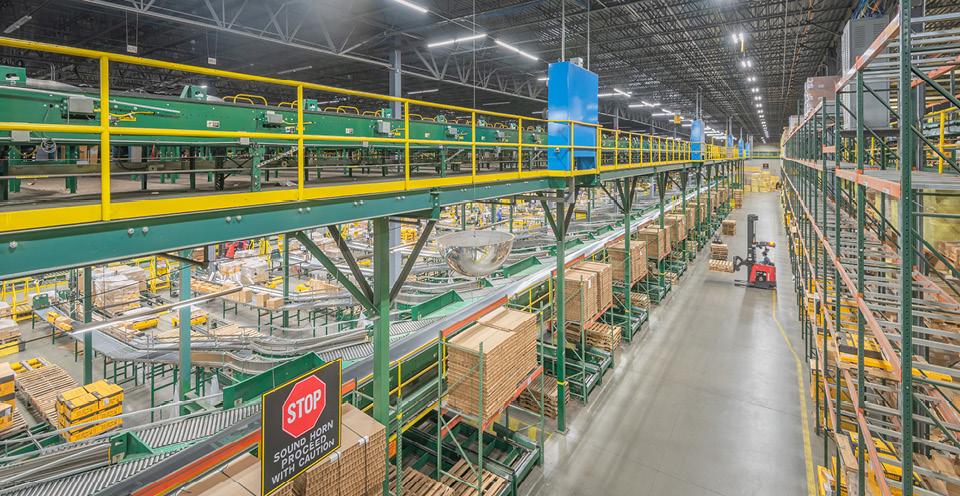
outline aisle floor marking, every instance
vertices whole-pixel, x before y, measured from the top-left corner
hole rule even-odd
[[[805,462],[807,485],[807,492],[809,496],[816,496],[815,487],[813,460],[810,438],[808,411],[804,386],[802,361],[792,345],[786,332],[777,319],[777,299],[775,290],[772,295],[773,304],[772,309],[773,320],[786,344],[795,361],[798,386],[798,393],[800,401],[801,418],[803,435],[803,447]]]

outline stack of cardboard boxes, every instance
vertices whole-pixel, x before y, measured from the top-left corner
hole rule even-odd
[[[662,260],[670,253],[671,249],[667,231],[651,225],[642,229],[638,230],[637,235],[639,239],[646,244],[646,254],[649,259],[658,260]]]
[[[448,341],[448,352],[447,367],[449,391],[447,398],[447,406],[469,415],[482,418],[484,422],[496,417],[511,400],[516,390],[537,366],[536,344],[537,334],[537,322],[535,314],[502,308],[479,319],[476,325],[458,334]],[[483,408],[479,410],[479,396],[483,395]],[[483,361],[481,374],[480,360]]]
[[[343,404],[340,448],[335,452],[296,478],[292,483],[293,494],[300,496],[365,496],[379,494],[382,490],[382,485],[386,471],[384,455],[386,448],[386,438],[384,426],[350,404]]]
[[[612,305],[613,299],[612,285],[613,277],[613,270],[612,265],[593,261],[584,261],[573,266],[576,270],[595,273],[597,276],[598,285],[597,292],[597,306],[598,312],[607,309]]]
[[[15,374],[9,363],[3,362],[0,365],[0,431],[6,430],[12,426],[16,407],[15,400]]]
[[[622,238],[607,245],[607,252],[613,268],[613,279],[623,285],[625,276],[625,267],[626,251],[625,242]],[[631,271],[631,283],[635,283],[644,277],[647,271],[646,262],[646,243],[638,240],[632,242],[630,247]]]
[[[108,431],[121,425],[121,418],[114,418],[122,414],[122,407],[124,392],[122,387],[102,380],[62,392],[57,396],[56,409],[58,417],[58,424],[61,429],[69,429],[61,435],[66,441],[71,442],[82,440]]]
[[[599,297],[599,278],[597,273],[572,269],[566,271],[564,277],[565,318],[567,322],[585,322],[591,320],[599,311],[598,303]]]

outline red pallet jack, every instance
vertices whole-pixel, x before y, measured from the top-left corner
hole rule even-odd
[[[737,280],[735,285],[763,289],[776,289],[776,267],[769,257],[769,249],[775,247],[775,242],[769,241],[757,241],[755,237],[755,224],[758,219],[757,214],[747,214],[747,259],[734,255],[734,272],[738,272],[741,267],[747,267],[749,274],[747,281]],[[758,248],[762,248],[762,261],[758,262],[756,252]]]

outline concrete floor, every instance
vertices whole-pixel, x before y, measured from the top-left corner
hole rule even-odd
[[[604,385],[574,417],[565,435],[554,434],[546,441],[546,468],[525,485],[525,494],[560,495],[718,495],[731,496],[808,494],[796,362],[772,318],[773,292],[734,286],[733,280],[746,278],[745,273],[729,274],[707,271],[707,250],[703,251],[674,290],[670,301],[654,310],[645,336],[623,350],[615,370],[607,374]],[[745,194],[745,205],[730,216],[737,219],[737,236],[726,238],[732,255],[745,255],[746,214],[758,213],[758,240],[774,240],[778,247],[772,255],[778,267],[780,301],[776,315],[798,351],[802,353],[802,343],[794,301],[787,244],[781,221],[778,193]]]

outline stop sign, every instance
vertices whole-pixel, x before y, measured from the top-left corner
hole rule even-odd
[[[282,411],[283,419],[281,427],[284,432],[295,438],[300,437],[315,427],[325,407],[326,401],[326,384],[314,375],[310,375],[295,384],[284,402]]]

